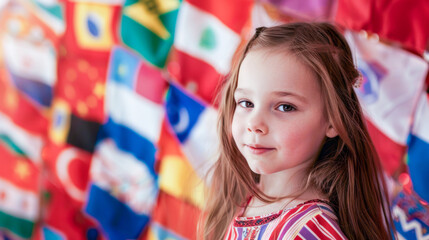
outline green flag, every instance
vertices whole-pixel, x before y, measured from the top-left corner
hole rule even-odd
[[[160,68],[164,67],[169,53],[174,40],[174,34],[177,15],[181,0],[126,0],[122,11],[121,24],[121,36],[124,44],[135,50],[145,58],[150,63]]]

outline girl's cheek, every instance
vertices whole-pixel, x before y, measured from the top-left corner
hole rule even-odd
[[[231,131],[234,141],[237,141],[240,131],[240,128],[243,123],[240,123],[240,116],[239,118],[238,114],[234,114],[234,115],[231,127]]]

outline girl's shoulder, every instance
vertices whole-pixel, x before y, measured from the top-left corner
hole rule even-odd
[[[338,223],[338,219],[334,211],[327,201],[317,199],[311,200],[297,206],[292,209],[290,209],[286,212],[281,225],[281,231],[279,239],[294,239],[297,237],[303,239],[347,239],[343,233]]]

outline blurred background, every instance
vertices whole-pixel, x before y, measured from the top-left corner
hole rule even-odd
[[[196,239],[196,228],[203,204],[204,180],[208,169],[216,159],[218,142],[216,135],[216,97],[219,85],[228,73],[237,50],[253,33],[256,27],[295,21],[329,21],[340,27],[352,48],[356,63],[364,78],[362,86],[355,90],[360,98],[370,133],[379,154],[389,185],[390,205],[399,239],[429,239],[429,101],[428,95],[429,1],[420,0],[205,0],[0,0],[0,239]]]

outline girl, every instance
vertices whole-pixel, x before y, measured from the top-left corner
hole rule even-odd
[[[233,68],[225,85],[220,105],[219,131],[221,136],[221,154],[214,167],[211,186],[207,204],[203,234],[205,239],[390,239],[391,220],[389,209],[383,203],[387,196],[377,156],[367,130],[358,100],[353,88],[359,80],[359,73],[353,63],[351,51],[343,36],[329,23],[294,23],[267,28],[259,28],[246,46],[238,62]]]

